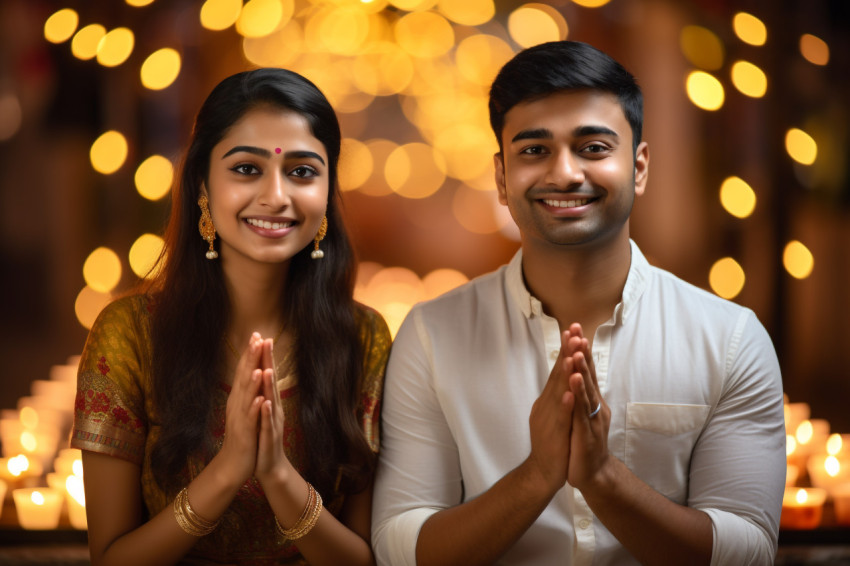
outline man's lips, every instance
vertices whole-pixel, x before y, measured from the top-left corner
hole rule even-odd
[[[583,206],[596,199],[588,198],[582,198],[580,199],[561,200],[551,199],[541,199],[544,204],[554,208],[575,208]]]

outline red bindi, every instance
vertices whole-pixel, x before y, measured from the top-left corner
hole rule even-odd
[[[275,147],[275,152],[276,154],[280,154],[281,152],[281,148],[277,147],[276,149]]]

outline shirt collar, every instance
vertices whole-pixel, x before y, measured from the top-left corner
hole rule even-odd
[[[645,290],[648,279],[650,265],[634,241],[630,240],[631,256],[631,262],[621,301],[615,309],[614,316],[617,322],[624,322]],[[513,299],[527,318],[542,315],[542,303],[530,294],[524,282],[522,271],[522,250],[519,249],[508,264],[505,275],[508,291]]]

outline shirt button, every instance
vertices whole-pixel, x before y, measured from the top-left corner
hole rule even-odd
[[[582,519],[579,523],[580,530],[581,529],[587,529],[591,524],[591,520],[587,519]]]
[[[558,358],[559,352],[558,350],[552,350],[550,353],[550,357],[552,360],[556,360]]]

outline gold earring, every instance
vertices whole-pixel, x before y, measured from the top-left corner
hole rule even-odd
[[[324,216],[321,223],[318,231],[314,239],[314,249],[311,253],[311,259],[319,259],[324,257],[324,253],[319,247],[319,243],[323,240],[327,233],[328,227],[328,223],[327,218],[328,217]]]
[[[208,206],[208,199],[206,195],[201,195],[198,200],[198,204],[201,210],[201,215],[198,226],[202,238],[209,243],[209,249],[206,253],[206,257],[211,260],[218,258],[218,253],[215,251],[213,243],[215,238],[215,230]]]

